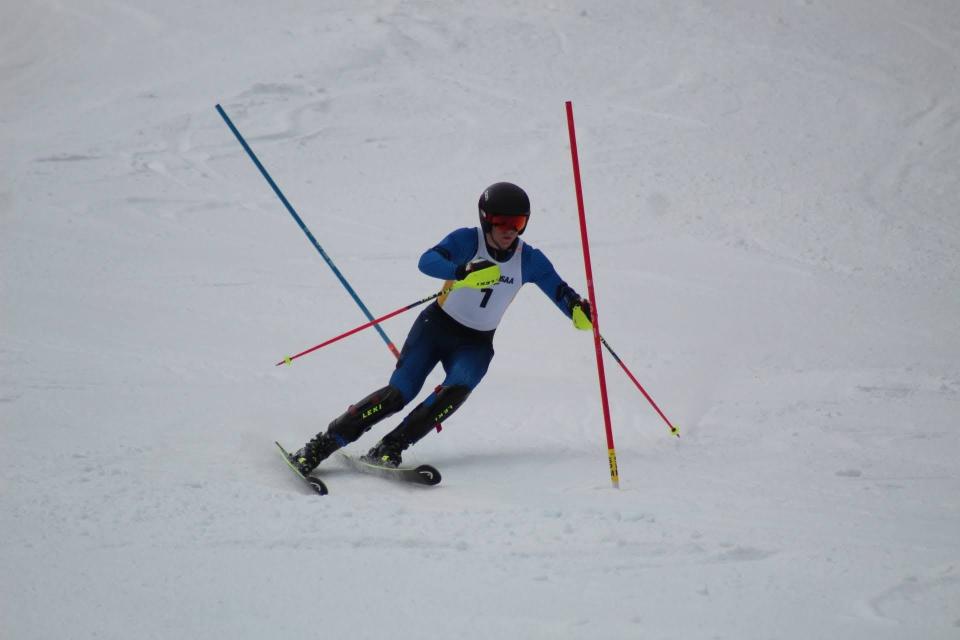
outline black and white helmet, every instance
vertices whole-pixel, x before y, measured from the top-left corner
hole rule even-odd
[[[526,192],[517,185],[507,182],[498,182],[487,187],[480,196],[478,205],[480,224],[485,233],[489,233],[494,225],[505,224],[515,227],[520,235],[524,232],[530,213],[530,202]]]

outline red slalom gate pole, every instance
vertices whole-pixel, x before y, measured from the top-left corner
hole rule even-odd
[[[614,488],[619,488],[619,477],[608,400],[602,354],[597,305],[596,304],[583,198],[572,105],[572,101],[566,101],[566,110],[576,195],[589,300],[591,308],[594,341],[605,429],[611,480]]]

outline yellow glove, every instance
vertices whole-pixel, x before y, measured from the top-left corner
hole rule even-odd
[[[451,289],[454,290],[466,287],[477,289],[487,288],[495,285],[499,283],[501,275],[500,266],[494,263],[486,260],[483,260],[461,266],[458,270],[458,279],[452,284]]]
[[[593,330],[593,325],[591,315],[591,310],[589,301],[582,299],[572,307],[571,315],[574,327],[579,330]]]

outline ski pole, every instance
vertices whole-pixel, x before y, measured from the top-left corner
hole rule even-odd
[[[600,340],[603,345],[608,351],[647,400],[667,425],[674,436],[680,437],[679,429],[672,424],[647,392],[608,343],[601,334]]]
[[[452,286],[436,293],[386,314],[382,316],[325,341],[295,355],[288,356],[275,365],[291,364],[294,360],[368,328],[434,299],[435,299],[453,290]]]
[[[591,306],[593,331],[598,375],[607,446],[610,475],[613,488],[619,488],[619,476],[607,392],[600,341],[599,324],[595,296],[584,205],[572,105],[572,101],[566,101],[566,111],[575,190],[578,209],[583,254],[589,301]]]
[[[343,275],[307,227],[258,158],[221,106],[217,104],[215,108],[282,203],[312,244],[359,307],[363,314],[373,323],[373,316]],[[376,326],[378,332],[390,351],[395,357],[399,359],[399,352],[394,344],[380,327]]]

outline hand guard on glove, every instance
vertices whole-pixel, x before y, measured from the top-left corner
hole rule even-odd
[[[593,329],[591,306],[589,300],[580,298],[571,305],[571,317],[575,328],[584,331]]]
[[[457,279],[453,284],[451,288],[454,290],[465,287],[476,289],[480,289],[493,286],[499,283],[501,274],[499,265],[487,260],[480,260],[473,262],[458,266],[456,270],[456,275]]]

